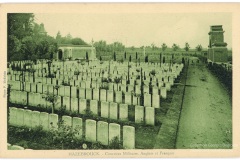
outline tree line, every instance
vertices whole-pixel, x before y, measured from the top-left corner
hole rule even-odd
[[[72,37],[70,33],[63,37],[59,31],[58,32],[55,38],[47,34],[44,27],[44,24],[39,24],[35,23],[34,18],[34,13],[9,13],[7,16],[7,44],[8,42],[7,49],[7,57],[8,61],[25,60],[31,60],[35,61],[37,59],[52,59],[54,54],[58,51],[58,46],[62,44],[81,45],[89,45],[85,41],[78,37]],[[126,51],[125,45],[120,42],[115,42],[108,44],[105,40],[100,40],[93,44],[97,52],[121,52]],[[153,42],[150,46],[146,46],[146,48],[152,48],[153,50],[160,49]],[[180,48],[177,44],[172,44],[172,50],[176,51]],[[164,42],[161,47],[161,51],[165,51],[168,47]],[[186,43],[184,48],[187,52],[190,49],[190,45]],[[203,46],[199,45],[196,48],[197,51],[201,51]],[[133,45],[131,48],[133,51],[135,48]],[[145,48],[142,45],[141,49]]]

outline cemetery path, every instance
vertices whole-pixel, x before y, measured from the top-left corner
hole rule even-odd
[[[200,148],[204,149],[211,148],[231,148],[230,144],[232,143],[232,116],[231,99],[223,85],[219,82],[215,76],[211,74],[209,70],[202,64],[190,65],[189,66],[184,98],[177,139],[176,148]],[[202,80],[204,76],[206,80]]]

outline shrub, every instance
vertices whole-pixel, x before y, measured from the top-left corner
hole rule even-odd
[[[119,137],[115,136],[114,138],[110,140],[109,144],[108,148],[109,146],[109,149],[123,149],[123,147],[121,141],[120,142]]]

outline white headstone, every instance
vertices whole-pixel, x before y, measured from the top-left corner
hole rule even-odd
[[[58,115],[56,114],[49,114],[49,129],[52,130],[50,129],[57,130],[58,128]]]
[[[32,114],[32,125],[33,129],[34,127],[38,127],[40,124],[40,112],[38,111],[33,111]]]
[[[66,125],[72,127],[72,117],[68,116],[62,116],[62,120],[65,126]]]
[[[24,124],[24,109],[17,109],[17,126],[23,126]]]
[[[155,109],[152,107],[145,107],[145,121],[147,125],[153,125],[154,127],[155,123]]]
[[[122,91],[116,91],[115,94],[115,102],[120,103],[122,103]]]
[[[93,89],[93,99],[95,100],[99,100],[99,89],[95,89],[97,88]]]
[[[79,98],[85,99],[85,88],[79,88]]]
[[[152,94],[152,107],[156,108],[160,108],[160,96],[157,94]]]
[[[135,123],[142,123],[144,120],[144,107],[142,106],[137,106],[136,104],[135,109]]]
[[[119,104],[119,119],[122,120],[128,120],[128,105],[126,104]]]
[[[82,124],[82,118],[74,117],[72,119],[72,128],[77,132],[75,136],[79,139],[82,139],[82,133],[83,129]]]
[[[150,107],[151,105],[151,94],[145,93],[144,96],[144,106]]]
[[[49,130],[49,114],[45,112],[41,112],[40,115],[40,125],[44,128],[42,129],[46,131]]]
[[[115,123],[110,123],[109,126],[109,143],[111,143],[111,141],[112,141],[114,137],[118,137],[119,141],[120,141],[121,136],[120,138],[120,125]]]
[[[92,89],[90,88],[86,88],[86,99],[92,99]]]
[[[99,121],[97,123],[97,141],[104,145],[108,145],[108,135],[109,131],[108,128],[108,124],[107,122]]]
[[[125,92],[125,104],[127,104],[131,105],[132,103],[132,93],[130,92]]]
[[[98,115],[98,101],[96,100],[91,100],[90,103],[90,109],[94,115]]]
[[[100,100],[102,101],[106,101],[106,90],[105,89],[101,89],[100,92]]]
[[[28,109],[24,110],[24,125],[30,128],[32,127],[32,119],[35,117],[32,117],[32,111],[30,110],[26,110]]]
[[[87,119],[86,122],[86,134],[85,136],[87,141],[92,142],[96,142],[96,121],[94,120]]]
[[[135,147],[135,128],[131,126],[123,126],[123,148],[128,149],[134,149]]]
[[[110,102],[109,105],[109,118],[117,120],[118,118],[118,104],[113,102]]]
[[[109,102],[103,101],[101,101],[101,117],[106,118],[110,117],[109,116]]]
[[[162,98],[166,99],[167,97],[167,92],[166,87],[161,87],[160,91],[161,95]]]
[[[107,90],[107,101],[109,102],[113,102],[113,97],[114,99],[113,92],[112,90],[111,90]]]
[[[78,103],[78,98],[71,98],[71,111],[74,112],[78,112],[79,108]]]
[[[77,98],[77,87],[72,86],[71,89],[71,97],[73,98]]]
[[[81,114],[85,114],[86,112],[87,107],[87,103],[86,99],[79,99],[79,113]]]
[[[69,111],[70,111],[70,98],[65,96],[64,98],[63,96],[63,106],[66,106],[66,110]]]

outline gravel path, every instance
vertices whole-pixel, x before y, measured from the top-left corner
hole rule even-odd
[[[231,97],[228,95],[226,90],[223,86],[217,79],[215,76],[214,77],[203,64],[199,64],[191,65],[190,63],[189,67],[184,99],[182,109],[178,134],[176,147],[180,149],[181,148],[203,148],[231,148],[232,138],[232,118]]]

